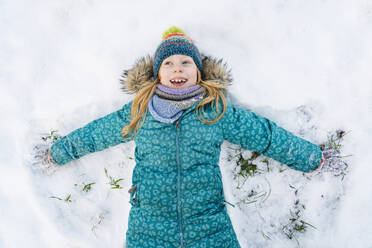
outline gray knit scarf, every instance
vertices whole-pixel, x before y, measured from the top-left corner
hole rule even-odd
[[[148,106],[150,112],[152,116],[156,119],[161,122],[168,123],[172,123],[178,119],[182,114],[183,112],[205,96],[205,88],[199,85],[195,85],[188,88],[182,89],[176,89],[170,88],[159,83],[154,93],[150,100]]]

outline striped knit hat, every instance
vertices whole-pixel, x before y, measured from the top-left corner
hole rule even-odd
[[[173,26],[167,30],[163,34],[163,39],[161,43],[156,50],[154,57],[153,66],[153,73],[154,71],[153,81],[157,78],[160,67],[162,62],[167,58],[173,55],[178,54],[186,55],[192,57],[196,65],[200,72],[202,73],[203,67],[200,54],[198,49],[193,43],[191,39],[186,36],[184,32],[179,28]]]

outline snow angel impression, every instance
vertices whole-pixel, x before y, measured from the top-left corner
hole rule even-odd
[[[240,246],[227,211],[219,165],[220,147],[225,140],[274,159],[297,171],[310,172],[322,168],[323,157],[320,147],[290,133],[269,120],[247,110],[239,108],[226,102],[226,90],[232,79],[221,60],[206,56],[202,56],[192,40],[179,28],[172,27],[163,34],[163,40],[157,48],[153,57],[145,57],[137,61],[133,68],[124,72],[123,86],[124,92],[136,94],[133,100],[126,104],[120,109],[101,118],[97,119],[59,139],[51,147],[47,156],[50,163],[63,165],[90,153],[96,152],[112,146],[131,141],[135,142],[135,165],[132,178],[132,186],[129,191],[131,208],[129,214],[128,229],[126,233],[126,248],[169,247],[225,247],[234,248]]]

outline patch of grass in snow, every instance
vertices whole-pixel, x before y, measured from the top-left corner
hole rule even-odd
[[[103,212],[99,214],[98,217],[92,217],[91,221],[93,221],[93,224],[91,230],[94,234],[95,235],[97,236],[96,231],[96,230],[100,224],[102,224],[103,221],[105,217],[105,212]]]
[[[316,229],[316,227],[309,223],[303,220],[302,216],[305,209],[306,209],[305,205],[300,202],[300,199],[296,198],[294,204],[290,210],[289,209],[290,213],[289,222],[282,226],[282,230],[285,235],[286,235],[288,239],[293,240],[295,240],[298,246],[300,246],[299,239],[298,241],[297,235],[301,234],[306,232],[309,226],[310,227]],[[297,189],[291,185],[288,185],[293,189],[295,189],[295,196],[297,196],[298,190],[299,189]]]
[[[57,199],[61,201],[64,201],[68,203],[73,201],[71,199],[71,194],[68,195],[64,198],[66,199],[59,198],[61,197],[52,196],[49,198]]]
[[[105,171],[106,177],[110,179],[108,180],[110,180],[108,184],[110,184],[112,189],[122,189],[122,188],[118,183],[123,180],[124,180],[123,178],[115,179],[111,176],[108,173],[106,168],[104,169]]]
[[[349,133],[342,130],[336,130],[335,132],[331,132],[328,134],[326,142],[320,145],[321,150],[331,150],[329,149],[341,150],[342,146],[342,144],[341,143],[345,135]]]
[[[256,207],[261,204],[265,202],[271,194],[271,186],[268,180],[264,177],[263,176],[263,180],[264,178],[267,184],[267,188],[261,185],[256,185],[256,188],[252,188],[248,191],[244,191],[248,193],[245,197],[245,198],[236,203],[238,205],[244,204],[245,205],[255,203],[256,205]]]
[[[233,151],[233,154],[229,153],[227,160],[234,162],[235,166],[233,179],[237,181],[236,189],[245,191],[245,195],[244,199],[241,199],[235,204],[240,205],[245,205],[253,203],[257,204],[262,203],[268,198],[271,193],[271,188],[270,184],[267,179],[263,177],[268,185],[268,187],[264,187],[263,185],[257,185],[249,190],[244,190],[244,186],[248,179],[269,171],[270,171],[270,166],[269,159],[263,156],[259,153],[254,151],[249,151],[245,150],[240,147],[235,148],[233,147],[227,147]]]
[[[257,152],[253,151],[252,153],[251,151],[251,156],[247,159],[243,157],[243,149],[241,148],[236,149],[229,147],[231,149],[235,151],[235,155],[229,155],[228,160],[229,162],[233,159],[235,159],[238,170],[237,176],[240,176],[244,178],[252,177],[256,175],[259,171],[256,163],[254,163],[254,159],[255,160],[262,155]]]
[[[262,230],[261,232],[262,235],[265,239],[270,240],[271,240],[270,236],[266,235]]]
[[[94,183],[96,182],[91,182],[93,183],[89,183],[87,184],[83,183],[82,190],[82,191],[87,192],[88,192],[92,189],[92,185],[96,184]],[[74,184],[74,186],[79,186],[78,184]]]
[[[265,164],[266,164],[266,171],[269,172],[270,170],[269,163],[269,159],[267,158],[265,158],[260,161]]]
[[[334,176],[341,176],[342,181],[347,174],[349,165],[344,159],[345,158],[353,155],[341,155],[342,144],[343,138],[351,131],[347,132],[341,130],[337,130],[333,132],[329,132],[327,139],[324,143],[320,144],[320,147],[324,154],[326,161],[323,167],[327,167],[326,170],[334,172]]]
[[[50,132],[51,133],[46,136],[41,137],[42,140],[46,142],[51,141],[49,142],[53,143],[62,137],[57,133],[59,131],[55,130],[51,130]]]

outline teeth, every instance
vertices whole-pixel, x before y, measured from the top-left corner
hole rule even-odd
[[[187,81],[182,79],[179,79],[175,80],[169,80],[174,83],[175,82],[179,83],[180,82],[185,82]]]

